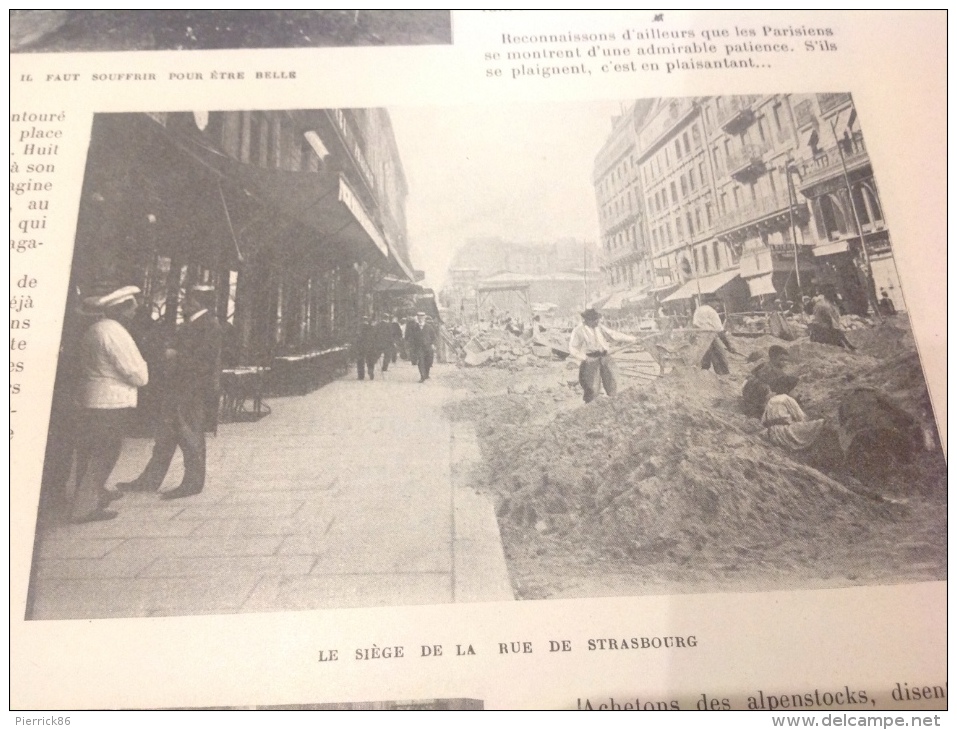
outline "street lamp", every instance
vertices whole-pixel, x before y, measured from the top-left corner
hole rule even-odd
[[[788,200],[789,204],[788,208],[793,251],[794,269],[799,296],[803,299],[803,289],[800,276],[798,252],[794,216],[795,195],[792,187],[793,183],[792,174],[797,171],[793,158],[788,157],[782,170],[786,176],[786,184],[788,192]]]

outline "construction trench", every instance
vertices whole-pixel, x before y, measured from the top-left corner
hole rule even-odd
[[[845,317],[845,329],[856,351],[810,342],[801,320],[789,322],[794,341],[785,341],[746,324],[730,337],[740,356],[728,355],[730,374],[724,377],[696,366],[702,333],[637,333],[638,343],[617,353],[620,393],[584,405],[575,362],[567,357],[568,328],[512,334],[499,327],[451,327],[450,362],[458,352],[459,369],[446,376],[467,395],[446,407],[449,418],[473,423],[481,444],[483,463],[473,476],[474,488],[493,497],[515,595],[527,599],[735,590],[742,591],[901,583],[946,578],[946,467],[908,318],[901,314],[880,321]],[[793,394],[808,415],[834,425],[842,397],[861,388],[880,394],[912,419],[914,447],[902,456],[874,453],[866,463],[853,463],[839,453],[789,452],[765,440],[760,420],[743,415],[740,392],[748,375],[775,343],[787,347],[791,357],[789,371],[800,378]]]

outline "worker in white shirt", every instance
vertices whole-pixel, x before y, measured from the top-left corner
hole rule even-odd
[[[583,389],[583,399],[587,403],[595,399],[601,385],[609,397],[617,393],[617,378],[615,365],[609,351],[610,343],[615,342],[631,343],[637,341],[635,337],[615,331],[600,324],[601,314],[590,307],[581,313],[583,323],[577,326],[572,332],[569,343],[569,352],[572,357],[580,361],[579,374],[579,381]]]
[[[700,364],[702,369],[708,369],[712,367],[717,375],[726,375],[730,372],[724,352],[719,344],[719,339],[729,352],[737,354],[730,342],[725,331],[724,326],[719,314],[712,306],[705,304],[698,304],[692,319],[692,327],[705,331],[712,332],[716,335],[711,345],[703,356]]]
[[[127,328],[134,318],[138,305],[136,297],[141,291],[136,287],[127,285],[103,296],[86,298],[83,303],[88,309],[102,311],[103,317],[90,325],[83,335],[79,349],[81,376],[78,394],[78,404],[83,409],[81,443],[78,453],[76,484],[71,515],[71,522],[78,523],[108,520],[116,517],[117,513],[106,508],[121,493],[106,488],[106,483],[121,454],[124,435],[129,431],[129,416],[137,405],[138,389],[148,383],[148,367]]]

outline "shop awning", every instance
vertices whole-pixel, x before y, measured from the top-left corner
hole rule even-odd
[[[418,292],[422,291],[422,287],[407,280],[389,276],[385,276],[374,286],[375,292],[408,293]]]
[[[342,175],[323,175],[315,173],[265,169],[239,163],[231,165],[231,176],[263,197],[285,214],[295,219],[317,233],[316,245],[327,245],[350,249],[359,258],[366,258],[375,250],[384,257],[389,258],[390,250],[384,236],[372,220],[354,191]]]
[[[648,289],[644,287],[639,288],[633,288],[626,291],[623,302],[627,306],[634,305],[644,300],[648,293]]]
[[[772,279],[773,273],[769,273],[754,277],[746,280],[752,297],[768,295],[776,295],[777,291],[774,286]]]
[[[623,307],[625,298],[629,292],[627,291],[613,292],[608,299],[598,308],[602,310],[609,310],[607,311],[619,310]]]
[[[813,247],[813,252],[816,257],[836,254],[845,252],[849,249],[847,240],[841,240]]]
[[[396,273],[401,272],[410,282],[414,282],[418,280],[415,270],[406,261],[389,238],[385,238],[387,243],[390,255],[390,260],[397,268]]]
[[[331,249],[339,258],[382,261],[379,257],[394,258],[403,273],[412,274],[408,266],[392,251],[384,236],[345,177],[338,173],[307,172],[263,168],[237,160],[205,145],[199,140],[184,135],[174,134],[155,124],[153,130],[225,181],[235,183],[288,218],[301,224],[315,234],[311,245]],[[281,220],[270,223],[273,229],[281,228]]]
[[[709,276],[687,281],[675,292],[661,301],[666,302],[690,299],[699,294],[712,294],[739,277],[739,271],[731,270]]]

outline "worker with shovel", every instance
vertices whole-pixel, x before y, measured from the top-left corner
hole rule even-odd
[[[614,396],[617,391],[617,377],[616,368],[609,350],[610,343],[614,342],[633,343],[637,341],[635,337],[615,331],[600,324],[601,314],[590,307],[581,313],[583,323],[577,326],[572,332],[569,343],[570,356],[580,361],[579,372],[579,382],[582,386],[584,403],[589,403],[597,397],[599,387],[603,387],[607,396]]]
[[[702,303],[699,296],[695,301],[699,304],[693,313],[692,326],[696,329],[714,333],[715,337],[711,345],[704,355],[700,364],[702,369],[713,368],[715,373],[719,375],[726,375],[730,372],[724,352],[718,343],[719,339],[730,353],[738,354],[729,341],[719,314],[712,306]]]

